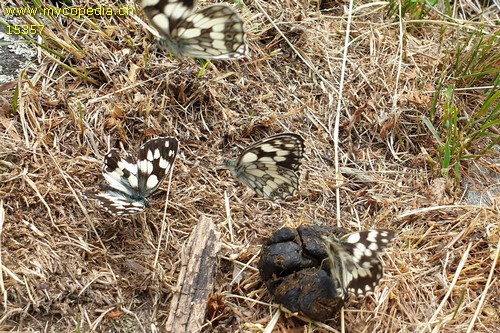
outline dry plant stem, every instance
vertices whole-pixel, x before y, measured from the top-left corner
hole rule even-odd
[[[279,309],[275,311],[270,320],[264,331],[264,333],[272,333],[278,321],[281,314],[281,312]]]
[[[238,279],[243,273],[245,269],[252,269],[251,263],[260,255],[260,253],[256,253],[248,262],[243,264],[243,266],[239,271],[234,277],[230,283],[231,285],[235,284],[238,280]]]
[[[3,206],[3,200],[0,200],[0,290],[3,296],[4,303],[4,309],[7,309],[7,295],[4,284],[3,275],[3,271],[2,266],[3,268],[2,261],[2,233],[5,215],[5,212]]]
[[[344,50],[342,62],[342,67],[340,80],[338,93],[337,110],[335,117],[333,138],[334,142],[334,159],[335,169],[336,187],[335,191],[336,199],[336,212],[337,226],[341,227],[340,210],[340,188],[342,180],[342,176],[340,172],[339,161],[339,133],[340,119],[342,107],[342,101],[344,84],[345,80],[348,49],[350,38],[350,31],[352,19],[353,0],[350,0],[349,5],[347,24],[345,35]],[[340,318],[341,327],[340,328],[341,332],[345,332],[345,326],[344,309],[341,307]],[[329,128],[331,128],[331,116],[329,116]]]
[[[194,229],[188,243],[187,247],[182,255],[182,266],[179,275],[175,293],[172,299],[169,316],[166,325],[165,332],[181,333],[183,332],[190,333],[199,331],[205,321],[205,313],[209,294],[213,288],[215,268],[217,267],[217,254],[220,250],[221,246],[219,237],[214,225],[210,218],[202,216],[198,224]]]
[[[495,255],[491,268],[485,288],[481,296],[480,300],[473,317],[469,324],[469,326],[467,330],[467,333],[468,333],[472,332],[473,328],[478,316],[480,313],[482,309],[485,300],[488,293],[489,287],[493,284],[492,281],[494,275],[498,257],[500,256],[500,239],[497,243],[496,250],[497,248]]]
[[[64,180],[66,184],[71,191],[81,209],[84,214],[85,218],[88,222],[92,229],[103,250],[106,251],[106,248],[96,228],[86,209],[82,203],[73,187],[71,185],[67,178],[68,178],[65,172],[61,168],[57,160],[53,155],[50,150],[44,142],[43,146],[52,160],[54,164]],[[52,222],[52,215],[51,220]],[[57,226],[56,227],[57,230]]]
[[[447,302],[452,292],[453,288],[456,284],[463,268],[467,260],[469,252],[472,246],[472,243],[469,243],[467,248],[463,255],[461,260],[458,266],[453,279],[444,298],[432,317],[429,321],[429,326],[424,327],[420,332],[422,333],[428,330],[432,332],[436,331],[440,326],[443,322],[441,320],[436,323],[436,327],[432,331],[430,326],[436,319]]]
[[[271,24],[286,42],[290,47],[305,64],[321,79],[323,83],[324,83],[333,90],[335,90],[333,85],[319,73],[318,69],[312,64],[310,60],[304,58],[303,54],[299,52],[286,36],[276,24],[269,15],[262,7],[260,1],[256,0],[255,4],[268,20]]]
[[[103,312],[94,322],[90,322],[90,320],[87,321],[89,321],[90,331],[93,332],[97,330],[99,326],[109,313],[117,309],[114,307],[111,308]],[[121,309],[130,316],[135,317],[135,318],[138,324],[141,333],[146,333],[146,331],[138,319],[137,315],[134,313],[126,309]]]
[[[27,123],[26,116],[23,103],[19,103],[18,106],[18,110],[19,118],[21,125],[24,137],[24,142],[26,147],[29,147],[28,130],[30,127]],[[17,85],[19,100],[23,95],[23,79],[24,72],[19,75],[18,85]]]
[[[35,192],[40,199],[40,202],[42,202],[46,208],[51,222],[53,227],[59,232],[60,232],[59,228],[57,226],[54,221],[52,216],[52,212],[50,207],[43,197],[34,181],[31,180],[26,171],[26,173],[23,174],[23,178],[26,182]]]
[[[120,94],[121,93],[126,92],[132,90],[137,87],[144,86],[145,83],[152,81],[154,81],[161,77],[161,75],[157,75],[149,79],[139,82],[128,85],[122,88],[107,94],[91,99],[87,102],[89,106],[90,105],[106,100],[108,100]]]
[[[169,178],[166,198],[165,199],[165,206],[163,214],[161,229],[160,234],[158,241],[158,244],[153,265],[154,270],[153,273],[153,277],[155,276],[156,270],[156,264],[157,266],[160,251],[162,242],[167,226],[166,220],[167,218],[166,212],[169,205],[169,201],[171,184],[173,172],[174,164],[175,166],[175,160],[174,163],[171,167],[170,171],[169,172]],[[167,237],[166,243],[168,244],[169,239]],[[170,224],[168,226],[170,229]]]
[[[333,140],[334,142],[334,152],[335,174],[337,181],[335,192],[336,192],[336,210],[337,226],[341,227],[340,216],[340,188],[342,180],[342,176],[340,172],[339,161],[339,130],[342,105],[343,92],[346,72],[346,68],[349,44],[350,42],[350,30],[352,18],[353,2],[354,1],[350,0],[345,36],[344,47],[344,51],[342,59],[342,67],[339,86],[337,104],[337,111],[335,117]],[[329,129],[331,129],[331,118],[329,115]]]
[[[403,51],[404,43],[403,44],[404,35],[403,22],[401,10],[401,5],[399,2],[398,6],[399,16],[399,33],[398,62],[395,80],[392,110],[392,114],[391,117],[399,117],[399,113],[397,110],[398,102],[400,93],[398,91],[402,65],[403,60],[403,56],[404,50]],[[387,145],[395,159],[399,160],[398,154],[394,148],[394,132],[391,132],[390,136],[387,137]]]
[[[454,209],[461,208],[474,207],[471,205],[443,205],[439,206],[434,206],[422,208],[417,209],[408,211],[402,213],[397,217],[400,219],[413,215],[423,213],[441,210],[442,209]]]
[[[231,242],[234,242],[234,238],[233,225],[231,217],[231,210],[229,198],[227,191],[224,191],[224,198],[226,213],[226,219],[228,224],[230,235]]]

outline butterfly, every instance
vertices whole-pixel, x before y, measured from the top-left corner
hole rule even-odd
[[[233,176],[252,189],[261,197],[272,200],[285,199],[294,195],[299,186],[299,175],[298,173],[304,151],[304,140],[300,135],[291,133],[283,133],[266,138],[245,149],[236,160],[231,160],[225,159],[223,163]]]
[[[233,8],[222,4],[217,4],[195,11],[196,0],[142,0],[141,5],[150,22],[162,37],[159,42],[161,48],[166,48],[175,55],[178,56],[207,59],[235,59],[245,56],[249,50],[246,41],[246,33],[243,20]]]
[[[361,231],[348,234],[339,239],[334,238],[330,236],[323,236],[330,264],[331,275],[335,283],[338,283],[340,290],[339,294],[345,297],[350,293],[356,296],[363,296],[367,293],[373,291],[383,277],[383,266],[379,256],[391,243],[395,236],[395,232],[390,230],[373,230]]]
[[[177,139],[170,137],[159,137],[150,140],[143,144],[139,149],[137,160],[130,154],[125,158],[121,157],[118,149],[114,148],[107,153],[104,158],[103,174],[108,184],[100,184],[99,186],[103,191],[98,193],[90,192],[83,192],[84,195],[90,198],[97,199],[101,207],[110,213],[119,216],[141,213],[149,204],[147,197],[156,191],[161,184],[171,168],[176,156],[178,148],[178,143]]]

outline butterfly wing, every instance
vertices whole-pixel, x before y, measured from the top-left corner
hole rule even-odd
[[[127,158],[122,158],[119,152],[116,148],[113,148],[105,155],[103,168],[102,172],[104,177],[109,184],[109,188],[116,191],[119,191],[127,195],[132,196],[138,191],[138,174],[136,160],[132,155],[127,155]]]
[[[102,208],[114,215],[120,216],[141,213],[148,205],[147,196],[153,193],[161,184],[172,165],[177,153],[178,143],[175,138],[161,137],[148,141],[140,147],[137,162],[132,155],[122,158],[118,150],[113,148],[106,154],[104,159],[103,174],[108,184],[106,185],[100,185],[103,191],[99,193],[87,192],[83,192],[84,195],[90,198],[96,199]]]
[[[226,5],[215,5],[204,8],[188,17],[179,25],[174,30],[175,41],[180,55],[188,57],[208,59],[236,59],[245,56],[248,51],[246,40],[246,34],[243,21],[238,14],[233,8]]]
[[[167,47],[174,55],[207,59],[235,59],[246,55],[248,51],[244,22],[234,9],[226,5],[213,5],[194,12],[194,1],[184,0],[180,1],[172,0],[145,0],[141,4],[151,23],[163,37],[159,45]]]
[[[140,147],[138,155],[137,167],[138,171],[138,191],[144,198],[156,191],[163,181],[175,160],[178,148],[178,140],[172,137],[160,137],[148,141]]]
[[[354,232],[343,237],[339,240],[329,237],[325,238],[332,277],[338,281],[345,296],[348,292],[358,296],[363,296],[367,293],[374,290],[383,276],[383,266],[379,258],[382,253],[390,244],[395,236],[395,232],[390,230],[367,230],[369,231]]]
[[[189,16],[194,12],[194,0],[142,0],[140,3],[144,11],[150,22],[160,34],[166,38],[171,39],[174,33],[174,29]]]
[[[299,179],[296,173],[291,170],[285,169],[271,163],[263,163],[255,162],[239,168],[241,170],[236,172],[236,177],[246,185],[253,189],[261,197],[271,200],[286,199],[293,196],[298,189]]]
[[[121,216],[141,213],[145,209],[147,205],[147,201],[141,200],[133,200],[129,197],[125,196],[118,192],[109,191],[107,192],[96,193],[88,192],[83,192],[84,195],[92,199],[96,199],[100,207],[113,215]]]
[[[100,206],[111,214],[119,216],[141,213],[148,204],[146,199],[138,194],[138,176],[137,165],[135,159],[132,155],[128,155],[126,158],[122,158],[118,150],[113,148],[105,155],[103,169],[102,168],[103,176],[109,184],[99,186],[104,190],[100,193],[88,192],[81,192],[88,197],[97,200]]]
[[[231,172],[233,176],[251,188],[259,195],[266,199],[274,200],[283,199],[293,196],[298,189],[299,185],[299,178],[298,173],[304,150],[304,140],[300,135],[292,133],[285,133],[269,137],[258,142],[244,150],[236,161],[225,160],[225,164]]]

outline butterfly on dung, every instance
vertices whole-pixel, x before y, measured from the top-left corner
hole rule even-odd
[[[97,200],[102,208],[114,215],[120,216],[141,213],[149,204],[147,197],[157,190],[170,170],[174,162],[178,148],[178,143],[177,139],[170,137],[159,137],[150,140],[143,144],[139,149],[137,159],[133,156],[129,154],[125,159],[121,157],[118,149],[114,148],[107,153],[104,158],[103,174],[108,184],[100,184],[101,192],[83,192],[84,195]]]
[[[379,257],[383,252],[391,243],[395,236],[395,232],[390,230],[381,230],[369,230],[350,233],[338,239],[331,236],[323,236],[329,260],[331,275],[335,284],[338,284],[338,293],[344,297],[351,293],[357,296],[363,296],[373,291],[383,277],[383,266]]]
[[[217,4],[195,11],[196,0],[142,0],[141,5],[150,22],[162,37],[159,42],[160,46],[167,49],[177,56],[207,59],[220,59],[227,60],[240,58],[246,55],[248,51],[244,21],[233,8],[227,5]]]
[[[292,133],[283,133],[266,138],[252,145],[244,150],[236,160],[231,160],[225,159],[223,163],[233,176],[252,189],[261,197],[271,200],[286,199],[293,196],[298,189],[299,185],[299,169],[304,151],[304,140],[300,135]]]

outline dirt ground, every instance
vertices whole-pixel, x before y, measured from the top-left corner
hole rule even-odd
[[[207,313],[204,332],[498,332],[500,310],[499,253],[498,158],[485,157],[462,165],[461,174],[474,187],[476,202],[466,201],[472,186],[461,186],[441,176],[435,140],[421,120],[428,115],[441,76],[454,65],[448,50],[464,38],[453,30],[443,31],[436,11],[425,21],[400,20],[387,14],[387,2],[356,2],[349,20],[349,3],[328,1],[246,0],[234,5],[248,24],[249,57],[236,61],[212,61],[203,72],[200,60],[172,58],[157,48],[155,39],[134,17],[64,18],[44,21],[51,34],[37,51],[36,68],[0,91],[0,332],[164,332],[181,264],[181,254],[192,231],[203,215],[213,220],[222,242],[212,300],[218,307]],[[375,293],[362,299],[350,299],[339,318],[319,323],[279,309],[261,281],[256,267],[262,242],[280,227],[308,224],[337,225],[352,231],[383,227],[399,232],[393,245],[384,256],[385,278]],[[79,193],[104,181],[101,171],[104,154],[118,142],[125,151],[134,152],[145,140],[162,135],[174,136],[181,142],[171,181],[167,180],[151,198],[151,207],[143,214],[120,218],[109,215]],[[236,182],[222,165],[223,157],[234,158],[243,148],[264,137],[281,132],[298,133],[305,139],[306,151],[301,170],[300,193],[292,200],[280,204],[259,198],[249,189]],[[471,88],[463,113],[476,111],[485,91]],[[117,2],[102,0],[100,5],[117,8]],[[91,2],[75,1],[75,6],[90,6]],[[10,2],[0,4],[2,12]],[[437,116],[443,109],[438,101]],[[214,2],[201,1],[200,7]],[[346,50],[346,33],[350,36]]]

